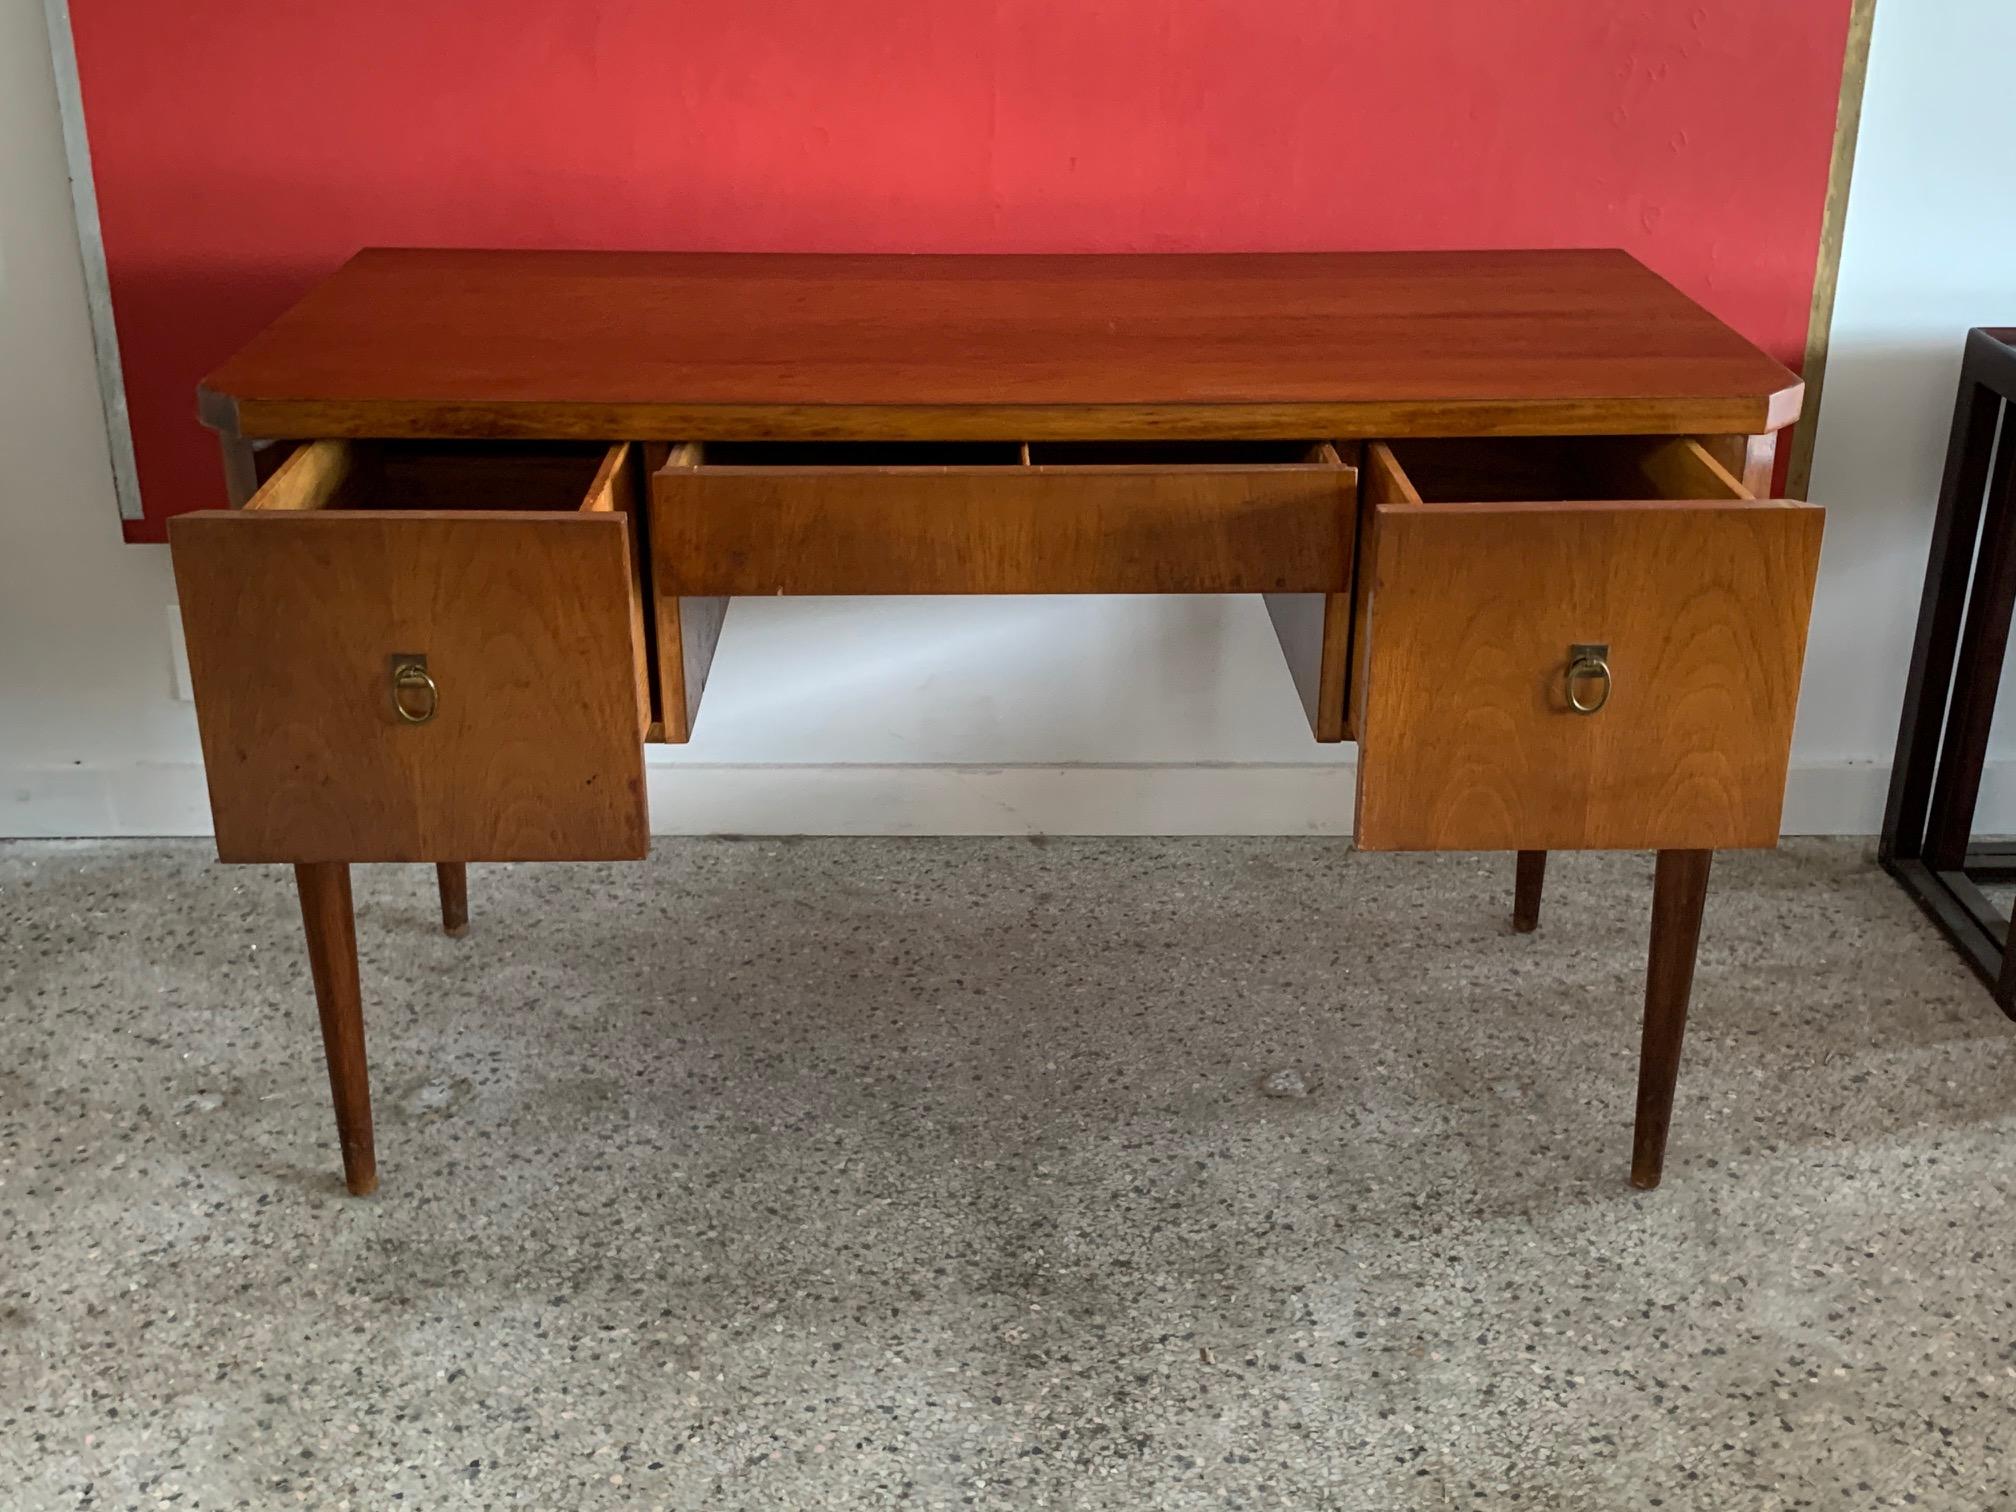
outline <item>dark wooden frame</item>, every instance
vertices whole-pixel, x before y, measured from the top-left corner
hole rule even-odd
[[[2016,428],[2006,424],[2016,392],[2016,329],[1976,328],[1968,333],[1879,850],[1880,861],[1959,949],[2009,1016],[2016,1019],[2016,952],[2009,918],[1986,897],[1982,886],[2016,881],[2016,843],[1977,842],[1971,832],[2016,600]]]

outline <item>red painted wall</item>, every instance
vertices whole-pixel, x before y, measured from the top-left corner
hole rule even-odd
[[[214,445],[194,419],[194,384],[312,281],[366,244],[766,249],[1118,251],[1624,245],[1784,360],[1803,347],[1849,0],[832,0],[203,0],[70,0],[147,520],[128,534],[158,540],[166,515],[222,502]]]

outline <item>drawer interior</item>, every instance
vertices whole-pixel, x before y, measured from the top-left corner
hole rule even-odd
[[[1032,466],[1096,466],[1185,468],[1234,467],[1342,466],[1338,455],[1327,441],[1292,440],[1104,441],[1036,442],[1028,446]]]
[[[713,441],[687,443],[673,449],[665,465],[671,468],[814,470],[995,469],[1105,467],[1141,469],[1251,468],[1305,466],[1342,467],[1338,454],[1327,442],[1302,440],[1204,441],[1091,441],[1059,442],[973,441],[945,442],[813,442]]]
[[[1529,501],[1626,501],[1642,499],[1751,500],[1751,493],[1697,441],[1686,437],[1522,437],[1413,439],[1379,443],[1419,503],[1499,503]]]
[[[689,443],[674,449],[667,465],[678,467],[854,469],[973,467],[1016,467],[1024,464],[1024,448],[1017,442],[710,441]]]
[[[425,440],[320,440],[301,445],[246,504],[252,510],[305,510],[574,512],[610,506],[598,500],[607,483],[613,448],[598,442],[500,442]]]

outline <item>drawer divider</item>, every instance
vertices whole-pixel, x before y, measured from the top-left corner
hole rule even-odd
[[[324,509],[338,495],[356,467],[357,450],[353,442],[337,439],[321,439],[297,447],[244,505],[249,510],[272,512],[292,512]]]

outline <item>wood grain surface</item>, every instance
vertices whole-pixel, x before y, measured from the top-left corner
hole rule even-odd
[[[996,464],[880,465],[882,459],[911,453],[691,447],[653,475],[653,582],[661,599],[686,595],[1226,592],[1343,592],[1348,590],[1353,537],[1348,525],[1355,474],[1329,446],[1246,447],[1267,461],[1222,461],[1228,452],[1211,448],[1202,460],[1108,461],[1121,454],[1158,457],[1155,451],[1031,447],[1026,467],[1007,446]],[[716,451],[738,462],[717,466]],[[786,458],[773,466],[748,458]]]
[[[1712,850],[1661,850],[1656,858],[1639,1075],[1633,1136],[1632,1185],[1645,1191],[1658,1187],[1662,1177],[1713,854]]]
[[[1265,607],[1315,740],[1324,743],[1341,742],[1347,738],[1346,691],[1352,617],[1352,595],[1347,591],[1327,593],[1272,593],[1265,595]]]
[[[641,448],[628,444],[620,444],[610,447],[591,482],[582,509],[586,513],[619,513],[628,524],[630,540],[628,586],[632,644],[640,649],[634,660],[640,731],[654,724],[654,694],[651,681],[651,646],[646,633],[644,555],[642,544],[647,527],[645,519],[648,482],[642,465]]]
[[[1379,509],[1383,504],[1418,505],[1423,501],[1387,444],[1375,441],[1363,447],[1359,489],[1359,532],[1354,566],[1353,617],[1345,693],[1347,738],[1358,740],[1364,727],[1364,711],[1370,643],[1368,621]]]
[[[206,416],[247,436],[567,436],[587,438],[872,437],[1330,436],[1771,431],[1798,417],[1798,379],[1621,251],[1045,256],[878,256],[372,249],[359,254],[206,379]]]
[[[171,523],[171,540],[221,860],[232,861],[430,861],[637,858],[647,850],[638,683],[627,524],[620,513],[248,511],[186,514]],[[396,653],[422,653],[440,690],[438,715],[420,726],[399,721],[389,695],[390,661]]]
[[[1371,849],[1721,848],[1775,845],[1821,533],[1821,511],[1804,506],[1708,501],[1378,505],[1374,517],[1356,843]],[[1563,692],[1569,645],[1607,642],[1615,682],[1607,706],[1590,717],[1570,712]]]
[[[297,889],[317,1005],[347,1189],[352,1196],[368,1196],[376,1190],[378,1181],[349,866],[340,863],[316,862],[295,865]]]
[[[691,740],[730,601],[726,596],[693,597],[659,590],[655,581],[650,583],[654,626],[651,663],[656,682],[659,716],[646,735],[652,742],[682,744]],[[700,444],[647,442],[643,444],[644,470],[642,532],[635,538],[646,543],[641,555],[648,571],[650,559],[650,477],[670,462],[684,469],[699,465]]]
[[[1749,493],[1759,499],[1774,496],[1778,433],[1764,433],[1753,435],[1704,436],[1697,439],[1731,475],[1740,479]],[[1804,497],[1794,492],[1793,497]]]
[[[1595,437],[1393,439],[1382,454],[1382,463],[1405,476],[1404,491],[1428,503],[1539,502],[1570,500],[1744,500],[1754,497],[1740,479],[1696,437],[1599,436]]]
[[[468,932],[468,891],[466,862],[437,863],[437,882],[444,933],[452,937],[461,937]]]
[[[662,715],[659,728],[663,743],[686,743],[692,737],[730,601],[724,596],[701,597],[658,594],[654,602]]]
[[[1548,853],[1542,850],[1522,850],[1517,853],[1515,867],[1515,890],[1512,926],[1517,933],[1532,933],[1538,929]]]
[[[1355,595],[1349,585],[1342,591],[1319,594],[1270,593],[1264,596],[1265,607],[1314,737],[1320,743],[1338,743],[1352,737],[1347,696]],[[1353,545],[1352,578],[1357,574],[1358,506],[1355,496],[1347,501],[1339,521]],[[1358,466],[1358,448],[1350,447],[1350,462]]]

